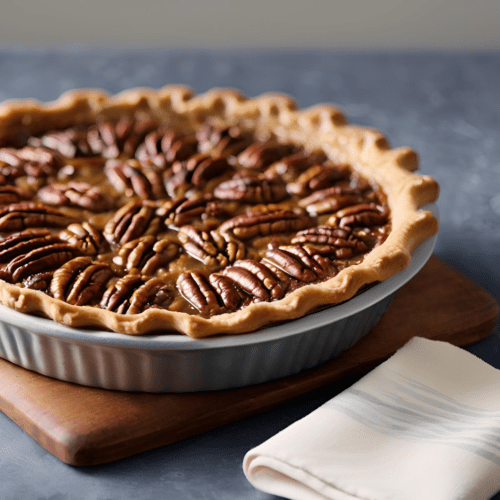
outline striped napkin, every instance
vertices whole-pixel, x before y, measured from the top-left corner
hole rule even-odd
[[[500,372],[468,352],[447,343],[418,338],[414,338],[393,356],[351,387],[313,412],[247,453],[243,466],[248,480],[258,489],[294,500],[488,500],[500,489]]]

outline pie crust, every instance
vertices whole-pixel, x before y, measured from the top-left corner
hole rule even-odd
[[[438,199],[439,186],[430,176],[414,174],[418,167],[418,155],[409,148],[390,148],[386,139],[380,132],[347,124],[344,115],[332,105],[319,105],[300,111],[291,98],[280,94],[269,94],[250,99],[231,89],[215,89],[201,95],[194,95],[189,89],[179,86],[169,86],[156,91],[149,89],[135,89],[113,96],[99,90],[80,90],[68,92],[52,103],[42,104],[35,101],[8,101],[0,106],[0,147],[12,146],[22,136],[40,136],[45,132],[94,123],[99,119],[116,120],[124,116],[146,116],[169,127],[192,133],[208,120],[220,127],[240,127],[263,142],[270,139],[279,143],[296,145],[311,153],[320,151],[335,165],[348,165],[356,174],[380,187],[383,192],[390,215],[390,231],[385,239],[357,262],[342,269],[331,279],[301,286],[279,299],[253,302],[235,311],[209,316],[153,307],[137,314],[122,314],[98,307],[73,305],[40,291],[0,281],[0,302],[18,311],[46,316],[58,322],[72,327],[108,329],[126,334],[169,333],[176,331],[197,338],[218,334],[235,334],[253,331],[267,325],[291,320],[349,299],[369,285],[386,279],[406,268],[416,247],[438,231],[438,221],[432,214],[419,208]]]

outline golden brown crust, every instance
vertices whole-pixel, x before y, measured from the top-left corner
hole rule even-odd
[[[268,324],[298,318],[321,307],[341,302],[353,297],[363,285],[386,279],[407,267],[414,249],[438,230],[438,221],[430,212],[418,210],[427,203],[436,201],[439,191],[436,181],[428,176],[420,176],[413,173],[419,166],[416,152],[406,148],[391,149],[385,137],[379,131],[348,125],[340,110],[330,105],[320,105],[299,111],[293,100],[285,95],[268,94],[250,100],[232,89],[216,89],[196,97],[186,87],[170,86],[156,91],[149,89],[136,89],[111,96],[99,90],[82,90],[68,92],[55,102],[43,104],[33,101],[10,101],[0,105],[0,145],[8,144],[21,130],[34,134],[96,120],[97,115],[112,118],[122,114],[132,114],[143,111],[159,120],[182,127],[193,128],[209,117],[215,117],[225,124],[241,123],[258,137],[273,134],[280,140],[295,142],[311,149],[321,148],[334,161],[350,164],[365,177],[383,187],[391,213],[391,231],[385,242],[371,251],[361,263],[343,269],[339,274],[325,282],[303,286],[278,301],[254,303],[236,312],[218,315],[209,318],[166,310],[150,309],[138,315],[124,315],[93,307],[74,306],[55,299],[44,293],[1,282],[0,303],[23,312],[43,314],[67,326],[103,328],[134,335],[157,331],[179,331],[197,339],[216,334],[233,334],[252,331]]]

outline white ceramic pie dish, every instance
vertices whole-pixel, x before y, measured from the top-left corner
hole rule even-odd
[[[200,340],[177,334],[132,336],[111,332],[70,328],[51,320],[25,314],[0,305],[0,357],[20,366],[57,379],[83,385],[124,391],[161,392],[189,392],[226,389],[260,383],[293,374],[327,361],[353,345],[371,330],[387,309],[398,290],[421,270],[432,254],[437,235],[423,242],[414,252],[409,266],[403,271],[363,292],[346,302],[292,321],[247,334],[213,337]],[[425,206],[437,216],[436,204]]]

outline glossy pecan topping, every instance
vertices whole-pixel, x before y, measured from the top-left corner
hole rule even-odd
[[[197,270],[182,273],[177,280],[177,287],[184,298],[203,314],[208,314],[220,308],[216,295],[208,280],[204,274]]]
[[[285,295],[287,284],[279,280],[277,276],[263,263],[248,259],[244,260],[238,261],[232,266],[226,267],[222,272],[223,275],[231,279],[243,290],[253,297],[255,301],[259,301],[275,299],[280,299]]]
[[[388,222],[388,208],[372,203],[361,203],[356,205],[345,208],[336,213],[336,218],[338,219],[340,227],[355,226],[367,227],[376,226],[380,226]]]
[[[331,275],[332,267],[329,260],[322,256],[314,253],[305,248],[300,245],[285,246],[274,249],[268,249],[265,255],[264,262],[270,263],[296,279],[303,282],[313,282],[326,276]]]
[[[223,267],[245,257],[246,250],[244,245],[240,242],[234,241],[225,234],[221,234],[216,231],[207,232],[193,226],[184,226],[179,229],[178,236],[186,252],[204,263],[209,267]]]
[[[226,200],[236,200],[254,204],[278,203],[288,197],[286,185],[280,177],[268,178],[263,175],[257,176],[243,176],[237,175],[230,180],[221,183],[214,189],[214,196],[219,199]]]
[[[308,153],[301,150],[297,152],[285,157],[274,163],[266,170],[266,174],[270,176],[279,176],[287,183],[292,182],[301,174],[310,167],[323,164],[326,160],[326,156],[322,153]]]
[[[361,193],[354,189],[345,187],[337,186],[318,191],[300,201],[299,205],[306,208],[309,213],[317,215],[336,212],[345,207],[362,203],[366,201]]]
[[[14,178],[23,175],[36,178],[41,177],[47,177],[55,175],[58,169],[63,165],[63,161],[58,153],[47,148],[27,146],[21,149],[9,148],[0,148],[0,162],[4,165],[0,172],[7,177]]]
[[[35,274],[57,269],[69,260],[74,256],[75,249],[64,243],[51,243],[47,242],[45,245],[35,248],[12,259],[3,270],[9,281],[13,283],[18,283]]]
[[[54,272],[52,271],[48,271],[39,273],[30,276],[23,280],[22,283],[23,287],[25,288],[42,291],[44,292],[48,292]]]
[[[163,184],[162,175],[152,166],[146,164],[142,164],[136,159],[121,160],[111,159],[106,162],[105,171],[107,177],[109,181],[118,192],[123,192],[128,198],[136,195],[144,199],[159,199],[166,198],[167,194]]]
[[[208,218],[218,218],[225,215],[225,211],[221,203],[213,199],[212,195],[206,194],[207,195],[190,198],[183,197],[170,200],[162,205],[157,213],[163,220],[165,225],[172,225],[176,227],[180,227],[187,224],[191,224],[196,219],[205,220]]]
[[[208,181],[223,174],[230,169],[232,169],[226,158],[218,156],[208,156],[204,154],[197,154],[190,157],[187,161],[183,162],[178,161],[173,164],[170,171],[165,172],[164,177],[165,186],[169,195],[174,197],[185,193],[191,186],[201,187],[205,185]]]
[[[0,240],[0,262],[8,262],[14,258],[27,253],[34,249],[54,244],[55,243],[61,243],[61,240],[57,236],[53,235],[47,229],[42,229],[38,230],[26,230],[12,234]]]
[[[47,133],[40,137],[29,137],[28,144],[33,147],[38,147],[42,146],[57,151],[67,158],[73,159],[77,157],[94,155],[94,152],[89,143],[87,136],[87,130],[84,128],[75,128],[77,127],[59,131],[55,131]]]
[[[167,267],[169,263],[179,254],[179,245],[167,238],[163,238],[158,240],[155,236],[149,235],[131,241],[122,246],[119,251],[117,256],[114,260],[118,265],[122,266],[129,272],[138,273],[148,276],[153,276],[158,269]]]
[[[104,229],[104,236],[109,243],[123,245],[142,236],[157,233],[161,225],[160,217],[156,216],[156,206],[153,202],[135,200],[128,203],[118,210],[110,221],[106,225]]]
[[[120,314],[138,314],[150,308],[158,308],[165,309],[169,306],[173,299],[169,292],[167,284],[162,280],[158,278],[147,278],[132,274],[122,278],[106,290],[100,303],[100,307]]]
[[[366,244],[361,240],[356,238],[349,227],[342,228],[327,226],[319,226],[298,232],[295,237],[291,240],[291,244],[310,244],[314,245],[318,252],[325,255],[333,255],[339,259],[344,259],[349,258],[353,255],[363,253],[369,250]]]
[[[281,144],[270,141],[263,143],[255,142],[239,154],[237,158],[239,163],[245,168],[258,170],[262,170],[270,165],[286,156],[291,155],[296,150],[295,146],[288,144]]]
[[[7,185],[0,185],[0,206],[4,205],[15,204],[19,203],[21,200],[21,195],[19,191],[16,187]]]
[[[30,201],[28,202],[14,203],[0,208],[0,231],[17,231],[32,227],[65,227],[74,221],[72,218],[51,207],[35,202]]]
[[[39,189],[36,196],[44,203],[48,205],[61,206],[75,206],[96,212],[106,211],[110,209],[110,204],[108,200],[97,186],[92,186],[85,182],[79,182],[71,181],[66,184],[50,184]]]
[[[117,158],[123,152],[129,155],[133,155],[145,135],[152,125],[150,120],[146,119],[142,120],[135,120],[128,117],[124,117],[116,122],[108,120],[100,120],[96,124],[89,127],[87,134],[87,139],[93,153],[100,155],[106,158]]]
[[[348,177],[349,173],[347,166],[319,165],[314,165],[298,176],[295,182],[290,182],[287,186],[287,191],[292,194],[307,195],[315,191],[324,189],[339,181]]]
[[[267,212],[257,211],[252,211],[244,215],[238,216],[228,220],[221,225],[220,231],[229,233],[240,239],[245,240],[253,238],[257,236],[266,236],[281,233],[295,232],[305,228],[310,227],[315,224],[315,219],[307,215],[289,210],[275,210]]]
[[[219,273],[214,273],[209,276],[209,282],[224,307],[232,311],[236,310],[240,305],[242,301],[242,297],[236,284],[232,279]]]
[[[199,142],[199,147],[200,151],[213,150],[215,154],[226,156],[232,156],[237,155],[249,146],[253,141],[250,135],[242,131],[240,127],[235,126],[229,127],[218,127],[206,122],[197,132],[196,137]]]
[[[114,274],[108,264],[96,262],[93,262],[90,257],[85,256],[81,257],[77,257],[67,262],[55,271],[54,271],[50,286],[50,292],[53,297],[73,305],[81,306],[93,302],[97,302],[106,284]]]
[[[81,224],[77,223],[70,224],[68,227],[59,233],[59,238],[78,250],[81,253],[87,255],[95,255],[105,250],[106,243],[101,232],[97,230],[94,226],[87,222],[82,222]]]

